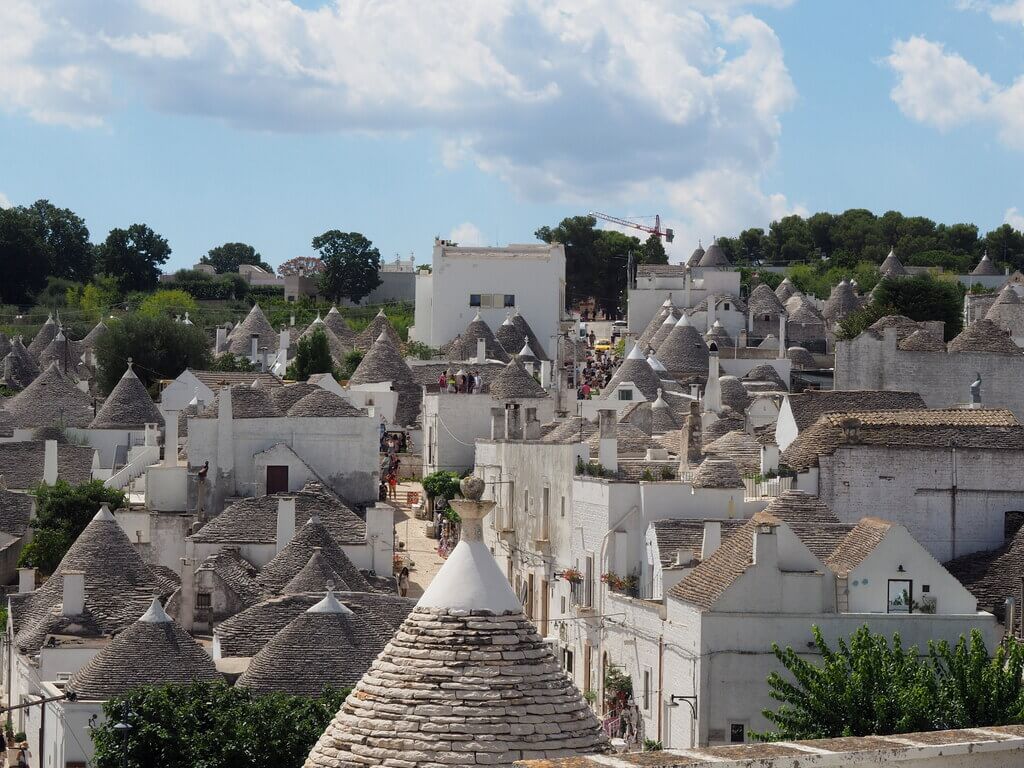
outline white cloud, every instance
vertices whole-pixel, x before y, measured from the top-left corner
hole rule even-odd
[[[967,10],[987,13],[994,21],[1015,24],[1024,24],[1024,0],[1013,0],[1000,2],[988,0],[958,0],[955,5],[961,10]]]
[[[4,194],[0,191],[0,209],[11,208],[12,204],[9,198]]]
[[[904,114],[916,121],[931,124],[942,130],[968,123],[983,121],[995,126],[1003,143],[1012,148],[1024,149],[1024,75],[1009,85],[1000,85],[958,54],[946,51],[944,45],[919,36],[894,42],[891,55],[885,60],[897,75],[897,82],[890,96]]]
[[[1009,224],[1017,230],[1024,232],[1024,212],[1020,211],[1017,207],[1010,207],[1005,213],[1003,222]]]
[[[492,0],[488,2],[395,0],[373,3],[338,0],[307,10],[287,0],[113,0],[85,5],[74,0],[6,0],[0,6],[0,109],[76,126],[101,124],[114,109],[136,100],[167,113],[212,117],[244,129],[285,132],[355,132],[384,135],[426,131],[439,137],[438,157],[448,169],[469,163],[506,181],[524,198],[580,203],[602,200],[614,205],[639,191],[662,194],[689,207],[674,211],[682,218],[724,232],[730,211],[778,209],[776,198],[761,192],[757,181],[775,159],[783,115],[797,97],[777,35],[743,0]],[[675,189],[700,189],[709,178],[731,179],[724,187],[739,196],[732,207],[722,199],[679,197]],[[763,4],[782,8],[792,0],[764,0]],[[713,223],[706,218],[711,208],[720,215]]]
[[[485,240],[483,235],[479,228],[470,222],[464,222],[451,230],[447,238],[463,246],[480,246],[485,244]]]

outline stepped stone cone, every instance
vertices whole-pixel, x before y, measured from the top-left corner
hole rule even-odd
[[[468,477],[461,482],[464,499],[451,502],[462,521],[462,539],[415,608],[354,689],[307,758],[306,768],[351,768],[373,766],[415,768],[451,765],[513,766],[514,761],[591,754],[604,751],[607,745],[598,721],[522,611],[522,607],[482,539],[482,520],[495,503],[481,500],[483,481]]]

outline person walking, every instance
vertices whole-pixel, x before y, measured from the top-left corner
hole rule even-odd
[[[447,390],[448,384],[448,371],[444,370],[440,375],[438,381],[439,393],[443,393]]]
[[[409,589],[409,571],[408,567],[403,567],[397,579],[399,595],[402,597],[407,597]]]
[[[394,471],[388,474],[389,499],[393,501],[397,501],[397,475]]]

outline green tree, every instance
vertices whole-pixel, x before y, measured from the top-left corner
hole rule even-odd
[[[104,503],[108,504],[112,510],[122,507],[125,497],[121,491],[105,487],[102,481],[96,480],[73,486],[59,478],[54,485],[42,484],[35,489],[36,505],[36,515],[32,522],[34,533],[32,540],[21,551],[18,563],[19,567],[36,567],[48,574],[53,572],[68,549]]]
[[[114,278],[104,275],[97,275],[92,282],[84,286],[73,287],[69,288],[66,294],[66,303],[68,307],[78,308],[88,317],[94,320],[107,313],[121,298],[117,282]]]
[[[298,381],[306,381],[312,374],[325,373],[333,373],[334,366],[327,337],[322,328],[317,328],[312,334],[298,341],[295,359],[287,371],[288,378]]]
[[[456,472],[440,470],[423,477],[422,482],[424,492],[428,499],[440,497],[451,499],[461,495],[460,486],[460,478]]]
[[[210,370],[225,372],[251,372],[256,370],[256,365],[247,358],[243,356],[237,356],[229,352],[216,357],[210,366]]]
[[[641,254],[640,263],[647,264],[668,264],[668,256],[665,250],[661,237],[652,233],[643,244]]]
[[[0,208],[0,303],[20,305],[29,304],[32,296],[45,287],[49,271],[49,262],[45,244],[41,241],[33,220],[23,208]]]
[[[1008,224],[1004,224],[999,227],[987,233],[984,242],[984,247],[994,261],[1009,263],[1013,268],[1018,269],[1024,267],[1024,234]]]
[[[168,317],[150,317],[135,313],[112,325],[97,343],[97,382],[102,392],[109,393],[123,375],[129,358],[135,361],[134,371],[148,388],[161,379],[174,378],[186,368],[206,369],[211,362],[210,345],[204,333],[198,326],[181,324]]]
[[[141,315],[152,317],[166,317],[183,316],[185,312],[194,313],[198,306],[194,298],[184,290],[174,289],[170,290],[159,290],[146,297],[141,303],[138,310]]]
[[[83,219],[69,209],[57,207],[44,198],[23,209],[31,221],[46,252],[51,276],[84,283],[92,278],[94,271],[94,248],[89,239],[89,231]]]
[[[249,244],[237,242],[229,242],[211,249],[201,259],[201,263],[211,265],[217,273],[224,273],[237,272],[240,265],[253,265],[258,266],[268,272],[273,273],[273,268],[262,260],[262,256]]]
[[[947,642],[929,643],[928,655],[922,659],[916,647],[904,649],[897,633],[890,641],[862,626],[847,641],[839,640],[835,651],[826,644],[818,627],[813,627],[814,645],[822,660],[815,665],[790,648],[783,649],[773,644],[774,652],[784,671],[769,674],[770,696],[781,704],[777,709],[762,712],[777,730],[757,737],[768,740],[783,740],[895,734],[930,730],[994,726],[1024,721],[1024,645],[1012,638],[1002,644],[990,658],[981,633],[976,629],[951,648]]]
[[[327,690],[319,699],[275,694],[260,696],[242,688],[230,687],[223,682],[182,685],[139,687],[104,703],[105,722],[90,731],[94,743],[96,768],[148,768],[155,765],[164,768],[232,768],[243,765],[253,768],[301,768],[309,752],[343,702],[347,691]],[[132,727],[126,738],[113,728],[122,720]]]
[[[336,302],[346,297],[357,303],[382,283],[379,277],[380,253],[373,243],[360,233],[330,230],[312,239],[312,247],[319,252],[323,267],[320,279],[322,293]]]
[[[338,373],[338,377],[343,380],[350,379],[361,362],[364,356],[364,351],[357,349],[351,349],[346,355]]]
[[[111,230],[104,242],[97,247],[97,270],[117,278],[121,291],[142,290],[151,290],[156,287],[160,273],[160,266],[167,261],[171,253],[171,249],[166,239],[155,232],[145,224],[133,224],[126,229],[116,228]]]
[[[945,322],[945,337],[947,341],[959,334],[963,326],[962,312],[964,289],[958,282],[940,280],[926,274],[896,279],[883,279],[877,287],[874,300],[878,304],[893,308],[897,314],[902,314],[916,321],[939,320]]]
[[[840,321],[836,337],[841,340],[850,340],[857,337],[865,330],[883,317],[899,313],[892,307],[876,302],[872,302],[850,314]]]

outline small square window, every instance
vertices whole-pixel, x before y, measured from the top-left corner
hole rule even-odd
[[[930,585],[926,584],[922,585],[922,592],[925,593],[930,593]]]
[[[730,743],[745,743],[745,725],[741,723],[731,723],[729,727],[729,737]]]
[[[618,399],[621,401],[633,401],[633,391],[630,389],[620,389],[618,392]]]
[[[515,307],[515,295],[509,294],[504,294],[504,307]]]
[[[723,306],[723,309],[727,311],[730,310],[730,305],[727,301]]]
[[[211,594],[206,592],[198,592],[196,594],[195,607],[201,609],[207,609],[211,607]]]
[[[481,307],[481,294],[470,294],[469,305],[472,307]]]

